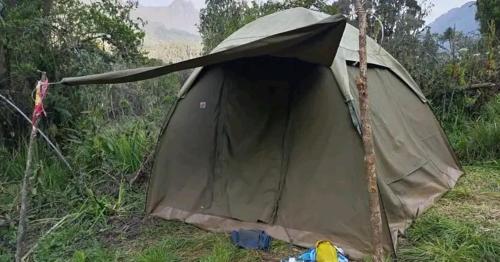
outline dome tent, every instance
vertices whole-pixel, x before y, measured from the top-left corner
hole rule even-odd
[[[119,71],[102,74],[62,79],[62,83],[71,85],[127,82],[141,80],[188,68],[198,67],[184,84],[159,136],[149,186],[145,212],[157,217],[184,221],[213,231],[227,231],[243,228],[263,229],[273,237],[304,246],[312,246],[317,240],[328,239],[344,249],[353,258],[360,258],[371,252],[367,183],[363,160],[364,156],[357,113],[358,103],[355,83],[358,73],[358,31],[341,16],[332,16],[301,8],[293,8],[260,18],[236,31],[208,55],[170,65]],[[452,187],[463,173],[440,126],[420,89],[405,69],[372,39],[368,39],[368,82],[383,223],[384,248],[391,253],[396,247],[398,234],[403,233],[410,223]]]

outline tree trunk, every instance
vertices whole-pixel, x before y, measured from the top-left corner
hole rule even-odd
[[[8,81],[8,75],[7,54],[6,49],[0,42],[0,89],[7,89],[9,88]]]
[[[2,39],[0,42],[0,89],[4,89],[11,90],[10,67],[10,63],[8,45],[9,39]],[[9,0],[5,1],[4,12],[4,20],[6,13],[17,6],[17,0]]]
[[[375,161],[375,155],[369,106],[367,79],[367,64],[366,41],[367,20],[366,13],[363,5],[365,1],[359,0],[355,0],[355,5],[359,23],[359,57],[360,75],[356,82],[359,95],[360,116],[362,124],[362,137],[365,155],[364,160],[365,168],[368,184],[369,199],[370,219],[372,239],[371,239],[373,250],[373,261],[379,262],[383,261],[382,233],[382,223],[380,207],[380,198],[378,188]]]

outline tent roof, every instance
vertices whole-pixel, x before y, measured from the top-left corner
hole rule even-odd
[[[359,62],[358,29],[346,23],[345,17],[341,15],[330,15],[302,8],[292,8],[259,18],[237,30],[216,47],[210,54],[172,64],[162,66],[138,68],[85,76],[64,78],[60,83],[69,85],[120,83],[138,81],[156,77],[177,71],[220,63],[241,58],[267,55],[280,57],[295,58],[307,62],[325,65],[331,67],[346,101],[354,100],[350,90],[346,61]],[[368,63],[388,68],[407,84],[420,99],[425,102],[425,97],[416,83],[402,65],[378,44],[375,40],[367,38],[367,49]],[[192,74],[179,93],[181,97],[189,88],[201,70],[199,69]]]
[[[294,8],[285,10],[261,17],[247,24],[233,33],[217,46],[212,52],[212,53],[221,51],[248,43],[267,37],[281,33],[313,25],[332,18],[332,16],[300,7],[301,8]],[[333,16],[337,18],[341,16]]]

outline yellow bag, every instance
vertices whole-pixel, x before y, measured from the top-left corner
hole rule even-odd
[[[316,244],[316,261],[319,262],[338,262],[337,251],[333,243],[327,240],[322,240],[324,241],[318,241]]]

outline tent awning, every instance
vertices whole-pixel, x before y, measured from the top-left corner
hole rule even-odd
[[[305,17],[299,22],[274,21],[276,16],[272,15],[260,18],[237,31],[211,53],[207,55],[176,63],[162,66],[138,68],[84,76],[63,78],[61,83],[67,85],[102,84],[123,83],[144,80],[164,75],[176,71],[221,63],[237,59],[265,55],[288,58],[294,58],[306,62],[330,66],[334,58],[341,41],[346,24],[346,19],[343,15],[326,16],[320,20],[315,17],[311,18]],[[231,37],[237,36],[241,31],[245,32],[246,38]],[[269,24],[268,28],[264,29],[258,24]],[[282,12],[296,12],[296,9],[289,9]],[[282,19],[282,15],[277,17]]]

